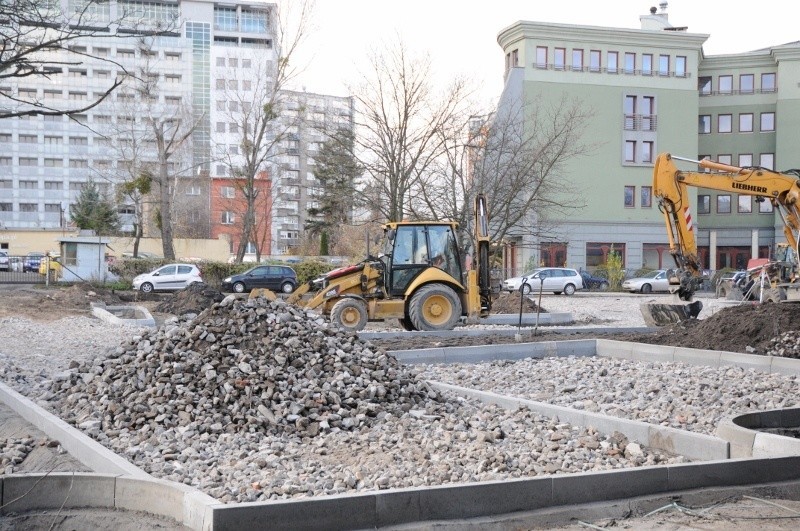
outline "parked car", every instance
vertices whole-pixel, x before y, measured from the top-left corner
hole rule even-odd
[[[152,272],[139,275],[133,279],[132,285],[134,289],[139,290],[144,293],[149,293],[155,291],[172,291],[182,289],[194,283],[202,282],[201,273],[197,266],[190,264],[179,263],[166,265],[158,268]]]
[[[248,292],[255,288],[267,288],[274,291],[280,291],[284,293],[290,293],[294,291],[298,284],[296,272],[291,267],[275,265],[262,265],[251,268],[243,273],[226,277],[222,282],[222,291],[231,291],[237,293],[241,293]]]
[[[0,270],[9,271],[10,269],[10,265],[9,256],[7,252],[5,251],[0,251]]]
[[[638,292],[646,294],[653,292],[669,292],[669,286],[667,270],[657,270],[650,273],[645,274],[641,276],[625,280],[622,285],[623,290],[633,292]]]
[[[505,280],[503,284],[503,290],[516,291],[522,289],[524,295],[533,292],[538,292],[540,288],[544,291],[551,292],[558,294],[573,295],[576,290],[583,289],[583,284],[581,276],[576,269],[560,268],[538,268],[521,277],[516,277]]]
[[[590,272],[584,270],[580,272],[582,279],[584,288],[591,290],[599,290],[604,291],[609,288],[609,281],[605,278],[592,275]]]
[[[23,272],[38,272],[41,261],[44,256],[44,252],[29,252],[25,257],[23,263]]]

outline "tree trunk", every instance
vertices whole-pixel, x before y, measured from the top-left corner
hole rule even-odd
[[[175,260],[175,255],[173,239],[173,231],[171,215],[171,195],[170,176],[168,170],[167,162],[162,155],[159,162],[160,182],[160,197],[161,231],[163,256],[167,260]]]

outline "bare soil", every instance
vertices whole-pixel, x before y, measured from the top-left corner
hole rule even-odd
[[[653,332],[631,333],[613,333],[591,328],[575,329],[574,335],[559,333],[540,328],[535,336],[530,329],[522,331],[523,341],[547,341],[598,337],[636,342],[735,352],[764,354],[771,339],[787,331],[800,329],[800,304],[787,303],[777,304],[767,303],[727,307],[702,320],[691,320]],[[109,305],[131,302],[147,307],[160,322],[165,316],[189,313],[198,313],[224,297],[221,292],[203,283],[175,293],[145,295],[138,292],[109,290],[84,283],[68,287],[40,288],[5,286],[0,290],[0,317],[17,316],[39,321],[58,319],[70,315],[90,315],[90,302],[102,301]],[[488,334],[479,336],[435,337],[404,337],[371,341],[376,345],[391,350],[397,350],[481,344],[500,344],[517,342],[513,335]],[[520,313],[520,294],[503,292],[493,300],[493,313]],[[535,313],[538,307],[532,299],[523,299],[523,313]],[[546,313],[546,309],[541,307],[540,312]]]

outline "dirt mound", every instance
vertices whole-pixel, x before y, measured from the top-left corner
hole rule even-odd
[[[765,354],[771,346],[770,341],[785,332],[793,330],[800,330],[800,304],[787,303],[744,304],[722,309],[715,314],[702,320],[689,320],[648,336],[643,340],[650,343],[702,349]]]
[[[513,292],[501,292],[494,297],[492,304],[492,308],[491,312],[494,314],[518,314],[520,311],[520,302],[521,296],[519,291]],[[522,313],[536,313],[537,305],[531,298],[525,297],[522,309]],[[543,313],[548,312],[542,307],[539,311]]]
[[[168,299],[163,301],[155,307],[155,312],[167,313],[177,315],[181,315],[189,313],[194,313],[198,314],[204,310],[210,307],[215,303],[220,302],[225,298],[224,294],[218,290],[204,283],[193,283],[184,289],[177,292]]]

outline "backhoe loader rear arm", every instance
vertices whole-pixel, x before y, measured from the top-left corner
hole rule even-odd
[[[784,224],[784,233],[788,243],[796,250],[800,228],[800,212],[797,207],[797,202],[800,197],[800,188],[797,175],[775,172],[762,168],[741,168],[707,160],[699,161],[674,157],[665,153],[658,156],[655,164],[653,178],[653,193],[659,200],[659,207],[664,215],[670,247],[678,269],[676,278],[671,279],[671,283],[678,284],[678,294],[682,299],[689,300],[699,284],[702,268],[697,251],[697,244],[690,209],[688,186],[697,187],[759,197],[769,200],[778,211]],[[673,159],[694,163],[713,172],[678,170]]]

